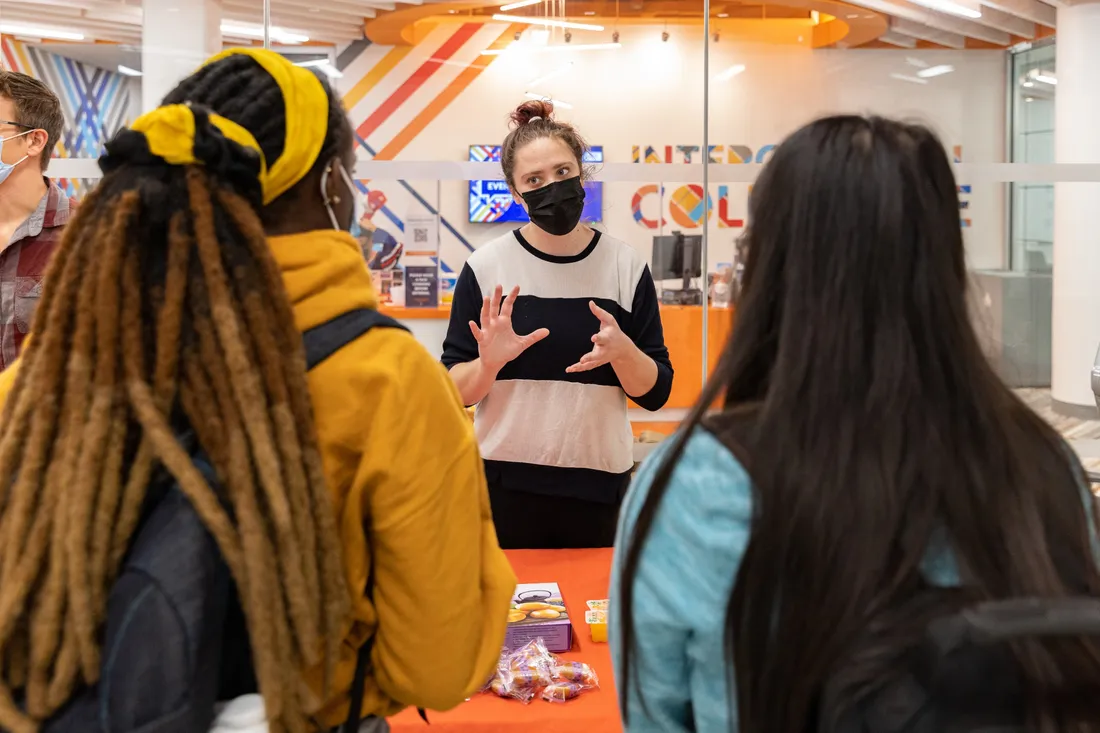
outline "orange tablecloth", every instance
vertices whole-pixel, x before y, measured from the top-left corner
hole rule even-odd
[[[414,710],[408,710],[390,721],[393,733],[514,733],[518,731],[582,731],[588,733],[615,733],[622,732],[608,644],[591,642],[584,620],[585,601],[606,598],[608,594],[612,550],[512,551],[507,553],[520,583],[558,582],[574,625],[573,651],[562,656],[567,659],[586,662],[594,668],[600,678],[602,689],[589,692],[565,704],[553,704],[537,700],[528,705],[487,695],[479,695],[450,713],[429,713],[430,727],[425,725]]]

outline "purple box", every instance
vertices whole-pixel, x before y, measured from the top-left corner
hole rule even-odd
[[[541,639],[550,652],[563,653],[571,651],[573,632],[569,616],[559,586],[555,583],[517,585],[509,614],[504,650],[511,651],[520,648],[532,640]]]

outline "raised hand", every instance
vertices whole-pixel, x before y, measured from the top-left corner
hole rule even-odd
[[[599,307],[594,302],[590,301],[590,309],[600,322],[600,329],[591,339],[594,345],[593,350],[586,354],[575,364],[566,369],[566,373],[577,373],[591,370],[613,362],[628,353],[633,346],[633,342],[621,329],[613,316]]]
[[[479,356],[484,367],[498,371],[525,351],[529,347],[549,336],[549,329],[542,328],[523,336],[515,334],[511,320],[514,303],[519,294],[519,286],[514,287],[508,296],[502,300],[503,286],[497,285],[491,298],[484,298],[481,314],[481,326],[472,321],[468,322],[472,333],[478,344]]]

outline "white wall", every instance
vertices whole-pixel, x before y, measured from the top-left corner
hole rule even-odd
[[[745,65],[743,73],[711,84],[711,145],[744,145],[754,150],[775,143],[814,117],[837,112],[871,113],[915,119],[932,125],[950,149],[959,144],[966,163],[1004,162],[1005,58],[1002,51],[815,51],[807,45],[773,45],[722,40],[710,45],[712,78],[735,65]],[[574,108],[560,110],[559,117],[575,123],[591,144],[603,145],[607,162],[631,162],[633,146],[701,145],[702,133],[703,38],[698,30],[674,28],[669,43],[661,42],[659,26],[621,27],[621,50],[504,56],[495,61],[400,153],[398,160],[465,160],[469,144],[498,144],[507,132],[507,114],[530,91],[569,102]],[[970,264],[977,269],[1003,267],[1005,244],[1003,185],[974,186],[965,215],[974,225],[966,231]],[[653,232],[634,221],[631,203],[640,183],[605,183],[604,214],[605,229],[648,253]],[[499,234],[499,226],[468,224],[466,184],[447,180],[438,186],[441,213],[464,237],[476,245]],[[722,228],[711,219],[711,264],[730,260],[739,229]],[[395,182],[374,182],[389,196],[389,205],[402,216],[420,208]],[[443,229],[441,246],[444,260],[457,270],[468,251]],[[731,217],[745,217],[748,184],[729,184]],[[916,83],[895,77],[914,77],[921,68],[950,64],[955,71]],[[576,33],[572,43],[607,42],[607,34]],[[435,205],[436,183],[414,182],[417,190]],[[562,68],[570,60],[573,67],[532,89],[531,81]],[[342,79],[343,88],[350,90],[366,70]],[[371,114],[369,108],[357,108],[351,113],[356,124]],[[642,210],[655,218],[658,200],[650,197]],[[445,68],[439,85],[462,70]],[[494,37],[505,29],[496,25],[481,32]],[[669,193],[679,185],[665,181]],[[717,198],[717,185],[711,185],[711,196]]]

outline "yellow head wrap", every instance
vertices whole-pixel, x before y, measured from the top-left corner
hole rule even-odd
[[[143,133],[148,141],[150,152],[172,165],[200,164],[194,154],[196,124],[193,111],[188,105],[166,105],[140,117],[132,124],[131,129]],[[249,131],[231,120],[212,113],[208,115],[212,124],[220,130],[225,137],[257,153],[261,162],[261,183],[267,178],[266,162],[259,144]]]
[[[211,57],[204,66],[234,55],[244,55],[253,58],[273,79],[280,89],[285,104],[286,134],[283,153],[269,166],[253,134],[236,123],[216,114],[210,114],[211,122],[228,138],[259,153],[262,163],[261,178],[264,205],[269,204],[304,178],[316,163],[328,132],[329,100],[327,92],[318,77],[307,69],[295,65],[279,54],[265,49],[231,49]],[[152,153],[174,165],[199,164],[194,157],[195,120],[191,109],[184,105],[171,105],[159,108],[139,118],[131,127],[146,136]]]

